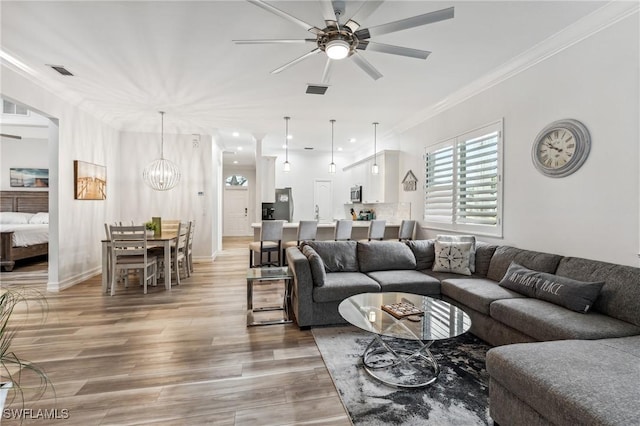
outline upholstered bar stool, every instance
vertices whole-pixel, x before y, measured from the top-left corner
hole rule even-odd
[[[282,260],[281,251],[283,228],[284,221],[279,220],[275,221],[262,221],[261,224],[260,241],[257,241],[249,243],[250,255],[250,267],[265,266],[281,266]],[[271,260],[271,252],[276,252],[278,256],[277,262]],[[267,253],[267,263],[262,263],[263,253]],[[256,263],[255,259],[256,253],[259,257],[259,262]]]
[[[344,240],[350,240],[352,231],[353,224],[353,220],[337,220],[335,226],[334,241]]]
[[[286,262],[285,252],[287,248],[291,247],[298,246],[304,241],[311,241],[315,240],[317,233],[318,221],[315,220],[311,221],[300,221],[298,226],[297,233],[297,241],[286,241],[283,246],[282,251],[282,259]]]
[[[416,220],[402,220],[400,225],[398,237],[399,241],[408,240],[412,240],[413,238],[414,231]]]
[[[386,220],[373,220],[369,222],[368,237],[368,241],[377,240],[383,240],[386,226]]]

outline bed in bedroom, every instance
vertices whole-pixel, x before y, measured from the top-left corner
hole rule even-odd
[[[48,254],[48,192],[14,191],[0,191],[0,265],[4,271],[12,271],[16,261],[29,258]]]

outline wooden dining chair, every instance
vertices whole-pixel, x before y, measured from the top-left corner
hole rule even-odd
[[[249,248],[250,252],[249,263],[249,267],[264,266],[282,266],[282,256],[281,251],[283,228],[284,221],[280,220],[261,221],[260,241],[256,241],[249,243]],[[274,252],[278,255],[277,262],[271,260],[271,253]],[[267,262],[263,264],[263,253],[267,253]],[[258,254],[259,261],[257,263],[255,257]]]
[[[131,270],[142,270],[141,283],[144,289],[144,294],[147,294],[147,285],[150,280],[155,287],[157,284],[157,264],[156,257],[148,253],[147,244],[146,231],[144,225],[138,226],[121,226],[111,225],[109,229],[111,244],[111,284],[110,295],[114,295],[119,270],[125,272],[124,279],[125,287],[128,287],[128,272]]]
[[[193,240],[195,228],[195,220],[191,220],[189,223],[189,227],[187,239],[186,252],[187,276],[190,276],[193,271]]]

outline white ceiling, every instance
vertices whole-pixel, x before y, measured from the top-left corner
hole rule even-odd
[[[245,156],[225,155],[225,164],[239,158],[241,166],[252,160],[254,138],[263,138],[266,154],[281,154],[284,141],[284,116],[290,116],[291,151],[311,147],[317,150],[330,150],[330,119],[335,119],[335,145],[360,158],[372,153],[373,121],[379,121],[378,141],[384,149],[384,136],[421,112],[548,38],[602,6],[607,2],[584,1],[386,1],[362,24],[364,28],[453,6],[456,18],[371,39],[372,41],[432,51],[426,61],[375,52],[361,54],[385,76],[375,82],[348,58],[335,64],[328,91],[324,96],[304,94],[307,83],[320,83],[325,62],[324,54],[317,55],[276,75],[269,72],[314,48],[311,44],[273,45],[235,45],[232,39],[313,38],[311,33],[246,1],[51,1],[45,2],[1,1],[1,49],[30,68],[33,76],[120,130],[154,132],[159,130],[158,110],[166,111],[165,132],[216,134],[228,150]],[[269,3],[317,27],[324,27],[321,7],[318,1],[274,1]],[[44,64],[63,65],[76,76],[63,78]],[[350,16],[362,2],[348,2],[345,16]]]

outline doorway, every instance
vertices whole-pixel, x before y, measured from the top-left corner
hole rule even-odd
[[[244,236],[251,235],[248,210],[249,210],[249,192],[247,187],[225,187],[224,196],[223,236]]]
[[[331,180],[322,180],[318,179],[314,181],[314,217],[320,222],[333,222],[334,218],[333,205],[333,188]]]

